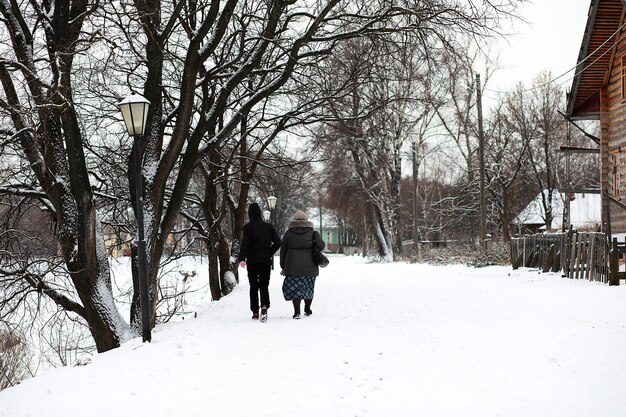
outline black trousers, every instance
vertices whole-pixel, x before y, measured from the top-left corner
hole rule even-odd
[[[259,309],[259,292],[260,294],[260,305],[265,306],[269,308],[270,305],[269,292],[268,288],[269,284],[271,269],[271,264],[247,264],[247,269],[250,286],[250,308],[252,312],[257,312]]]

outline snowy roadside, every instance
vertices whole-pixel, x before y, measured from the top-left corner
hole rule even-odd
[[[513,271],[508,267],[469,268],[461,265],[439,266],[400,263],[368,264],[362,258],[331,256],[331,264],[318,278],[312,316],[292,321],[290,304],[282,300],[278,271],[273,271],[271,286],[272,304],[269,323],[261,324],[249,319],[245,271],[234,293],[215,303],[199,290],[198,318],[164,324],[155,329],[152,344],[142,344],[138,338],[111,352],[95,357],[88,366],[53,370],[0,393],[0,416],[15,417],[140,415],[145,416],[205,416],[211,414],[233,417],[268,416],[513,416],[623,417],[626,400],[612,389],[626,384],[626,357],[620,353],[626,346],[626,287],[613,287],[525,270]]]

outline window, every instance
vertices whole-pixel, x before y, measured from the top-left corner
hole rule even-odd
[[[621,96],[622,100],[626,100],[626,54],[621,57]]]
[[[626,166],[624,162],[624,158],[625,154],[618,149],[610,152],[611,156],[610,158],[611,164],[610,171],[611,175],[610,180],[611,195],[616,199],[621,199],[624,192],[622,185],[622,178],[624,170]]]

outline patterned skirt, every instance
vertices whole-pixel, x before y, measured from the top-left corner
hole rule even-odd
[[[282,287],[282,289],[285,300],[308,299],[313,299],[314,293],[314,289],[316,278],[315,276],[297,276],[287,275],[284,280]]]

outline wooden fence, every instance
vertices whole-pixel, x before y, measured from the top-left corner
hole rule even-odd
[[[620,279],[626,279],[626,272],[622,271],[621,263],[623,263],[626,258],[626,240],[623,242],[618,242],[617,238],[614,238],[610,246],[611,248],[609,252],[609,267],[610,271],[609,276],[609,285],[619,285]]]
[[[615,285],[619,285],[619,279],[626,279],[626,273],[619,274],[619,264],[620,254],[626,253],[626,243],[619,244],[615,238],[610,250],[606,233],[570,231],[566,232],[537,234],[520,238],[511,238],[511,260],[514,270],[521,266],[536,268],[541,268],[543,272],[555,272],[562,271],[564,277],[576,279],[586,279]]]
[[[556,272],[562,269],[567,260],[567,252],[563,250],[567,245],[567,241],[568,237],[567,233],[546,233],[542,234],[536,234],[520,238],[511,238],[511,260],[514,270],[521,266],[534,268],[541,267],[544,272],[552,271]]]

